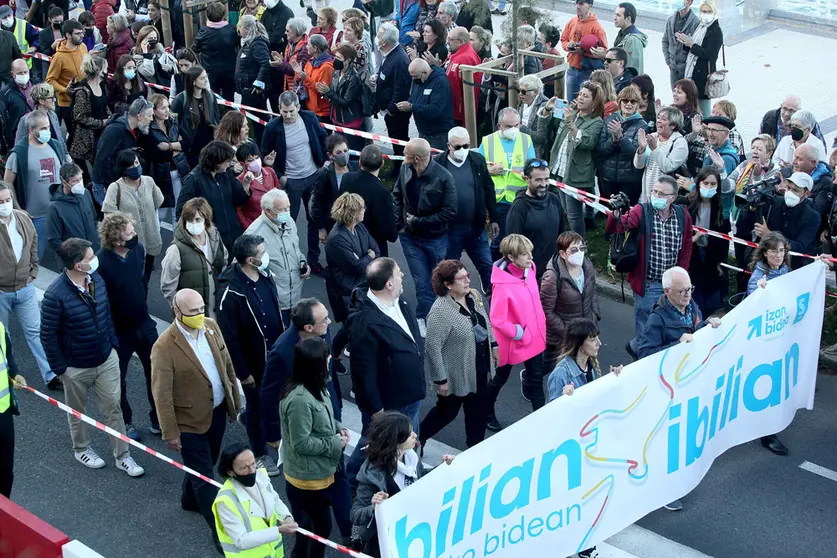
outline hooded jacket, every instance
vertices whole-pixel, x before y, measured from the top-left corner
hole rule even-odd
[[[644,49],[647,45],[648,39],[647,35],[637,29],[635,25],[631,25],[630,27],[620,30],[614,42],[614,48],[620,48],[626,51],[628,57],[625,68],[633,68],[640,74],[644,74]]]
[[[306,63],[304,69],[306,76],[304,80],[304,84],[308,93],[308,98],[305,102],[306,108],[314,113],[319,117],[329,117],[331,108],[329,100],[325,95],[318,92],[316,88],[316,84],[321,82],[327,84],[331,84],[334,71],[333,62],[333,56],[329,53],[324,53],[315,58],[309,59]]]
[[[84,75],[80,68],[83,57],[88,53],[87,48],[82,44],[74,49],[67,48],[67,39],[59,41],[56,52],[51,61],[45,81],[53,86],[56,93],[58,107],[69,107],[71,102],[68,87],[73,80],[81,79]]]
[[[410,94],[411,107],[417,130],[421,136],[433,136],[445,134],[454,126],[454,115],[451,86],[443,68],[432,66],[430,75],[423,84],[414,83]]]
[[[103,43],[107,44],[109,40],[109,36],[107,30],[107,18],[115,13],[115,10],[117,5],[116,0],[97,0],[90,5],[90,10],[93,14],[95,18],[95,24],[101,35]]]
[[[457,192],[451,174],[435,161],[431,159],[421,176],[417,175],[411,165],[402,165],[393,192],[393,200],[397,231],[406,231],[416,238],[436,238],[446,235],[448,231],[448,223],[454,219],[457,211]],[[407,213],[414,217],[409,225],[407,221]],[[411,197],[417,198],[417,205],[410,201]]]
[[[99,251],[99,237],[96,216],[91,194],[86,191],[81,195],[71,194],[65,194],[61,184],[52,184],[50,188],[51,199],[47,213],[46,227],[47,225],[47,245],[57,254],[63,241],[69,238],[80,238],[90,241],[94,252]]]
[[[546,270],[547,264],[555,253],[555,243],[558,236],[564,229],[562,206],[559,198],[555,193],[547,191],[544,199],[528,195],[527,190],[520,190],[507,214],[506,223],[506,234],[520,234],[531,240],[534,246],[533,251],[533,258],[538,272],[536,276],[539,280]]]
[[[625,67],[623,72],[621,76],[614,81],[614,85],[617,95],[621,90],[630,85],[632,81],[638,74],[637,69],[629,67]]]
[[[492,296],[490,311],[490,319],[498,349],[498,366],[519,364],[543,352],[546,347],[546,319],[540,299],[536,277],[537,268],[535,263],[529,270],[520,270],[504,259],[494,263],[491,276]]]
[[[601,320],[601,313],[596,288],[596,269],[588,258],[584,259],[582,266],[584,277],[583,288],[580,292],[575,281],[570,275],[565,261],[556,253],[549,261],[541,281],[540,296],[547,322],[546,338],[549,346],[558,347],[562,345],[567,322],[579,318],[587,318],[597,322]]]
[[[92,175],[93,183],[102,184],[106,187],[120,178],[118,169],[115,163],[117,156],[122,150],[136,148],[137,138],[140,133],[138,129],[133,131],[130,127],[127,114],[118,115],[114,114],[109,120],[98,141]]]
[[[815,208],[825,220],[831,212],[834,194],[834,177],[832,169],[825,163],[820,160],[811,175],[814,184],[810,196]]]
[[[625,120],[618,112],[605,118],[595,151],[598,175],[600,179],[606,180],[618,184],[641,184],[643,171],[633,165],[634,156],[638,148],[637,136],[639,129],[645,129],[647,124],[638,113],[633,117]],[[621,122],[622,136],[618,141],[614,141],[608,127],[611,121]]]
[[[679,343],[681,336],[685,333],[693,334],[707,324],[703,319],[701,312],[695,301],[691,299],[685,315],[680,313],[671,303],[664,294],[657,302],[647,320],[645,328],[639,338],[636,349],[637,354],[640,359],[666,349]]]
[[[576,16],[568,21],[561,35],[561,41],[563,50],[567,52],[567,61],[572,68],[579,70],[582,68],[582,61],[584,57],[580,50],[573,51],[568,48],[569,42],[579,43],[584,35],[595,35],[598,39],[601,46],[607,48],[607,36],[598,19],[595,13],[591,11],[588,16],[583,22]]]

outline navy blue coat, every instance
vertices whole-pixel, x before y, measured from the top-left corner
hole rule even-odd
[[[664,294],[655,305],[647,321],[637,347],[637,355],[641,358],[651,355],[677,344],[684,333],[694,334],[698,330],[707,324],[694,300],[690,301],[691,318],[687,322],[675,307],[668,300]]]
[[[82,293],[64,272],[52,282],[45,292],[41,308],[41,339],[51,371],[61,376],[69,366],[79,368],[90,368],[99,366],[106,361],[113,349],[117,348],[119,344],[112,321],[109,301],[105,282],[99,274],[95,272],[91,274],[92,286],[90,295]]]
[[[375,96],[378,110],[395,114],[399,114],[396,103],[408,100],[410,95],[410,86],[412,79],[408,71],[410,60],[403,46],[399,44],[383,59],[378,73]]]
[[[50,188],[51,197],[46,218],[46,240],[49,247],[57,254],[63,241],[72,238],[81,238],[91,242],[94,252],[98,251],[100,246],[95,209],[93,205],[92,196],[86,190],[83,195],[69,194],[64,193],[61,184],[52,184]]]
[[[265,128],[261,146],[262,158],[266,157],[272,151],[276,151],[276,157],[273,168],[279,177],[286,175],[286,149],[284,125],[281,117],[274,117]],[[299,110],[299,116],[304,122],[309,138],[309,142],[314,163],[316,167],[323,167],[326,160],[326,151],[325,142],[327,134],[314,113],[306,110]]]
[[[438,67],[432,67],[432,71],[425,82],[420,85],[414,84],[411,91],[410,100],[412,111],[419,134],[423,136],[435,136],[447,133],[454,125],[452,95],[450,83],[443,69]]]

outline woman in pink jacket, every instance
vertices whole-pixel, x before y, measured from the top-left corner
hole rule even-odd
[[[489,384],[488,397],[488,418],[487,429],[498,431],[503,428],[496,417],[494,406],[499,392],[508,379],[513,365],[524,363],[525,367],[520,373],[522,394],[532,405],[534,411],[545,404],[543,389],[543,365],[542,354],[546,347],[546,319],[540,299],[535,266],[532,257],[533,244],[527,237],[517,234],[510,234],[499,243],[502,259],[494,264],[491,277],[492,291],[490,319],[498,346],[499,357],[495,376]]]

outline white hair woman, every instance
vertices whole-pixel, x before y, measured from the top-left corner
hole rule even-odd
[[[538,110],[549,100],[543,93],[544,85],[541,79],[534,75],[525,75],[519,80],[518,89],[520,101],[517,107],[521,120],[520,131],[531,136],[537,158],[543,159],[548,156],[549,144],[549,132],[544,126],[539,130],[536,125]]]

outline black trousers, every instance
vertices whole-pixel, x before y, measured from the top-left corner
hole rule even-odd
[[[335,508],[335,502],[343,492],[337,482],[322,490],[302,490],[286,481],[285,486],[288,499],[293,516],[303,528],[323,537],[328,538],[331,532],[331,508]],[[291,558],[323,558],[325,553],[325,545],[301,535],[296,535]],[[343,498],[351,499],[349,494],[343,494]]]
[[[10,499],[13,480],[14,454],[15,438],[13,417],[11,407],[0,414],[0,445],[3,449],[0,453],[0,495]]]
[[[531,401],[533,411],[542,407],[545,403],[545,398],[543,390],[543,377],[544,373],[543,364],[543,352],[529,359],[524,362],[525,371],[523,375],[523,391]],[[488,391],[488,409],[490,413],[494,414],[494,407],[500,391],[507,381],[511,372],[513,365],[508,364],[497,368],[494,378],[489,382]]]
[[[384,120],[387,128],[387,132],[389,137],[407,141],[409,140],[410,113],[406,112],[393,115],[386,114]],[[394,155],[399,156],[403,155],[404,150],[404,146],[397,145],[393,145]],[[401,161],[394,161],[393,169],[400,169]]]
[[[257,459],[262,457],[267,454],[267,446],[261,426],[259,395],[261,379],[254,376],[255,385],[251,387],[246,386],[242,384],[242,388],[247,402],[244,412],[244,422],[250,447]]]
[[[125,424],[133,424],[133,412],[127,396],[126,381],[131,355],[136,354],[142,365],[145,378],[147,400],[150,406],[149,418],[151,425],[159,426],[155,404],[151,388],[151,350],[158,337],[154,320],[149,320],[141,329],[130,331],[117,331],[117,337],[120,343],[117,352],[121,376],[120,384],[121,390],[121,398],[120,403]]]
[[[212,89],[221,95],[225,100],[234,101],[235,89],[235,85],[234,72],[227,73],[207,72],[207,73]]]
[[[258,94],[253,94],[251,89],[244,89],[241,93],[241,104],[260,109],[267,110],[268,97],[266,92]],[[248,125],[253,128],[257,145],[260,147],[264,131],[264,125],[253,121],[248,121]],[[259,113],[253,113],[264,121],[270,121],[270,116]]]
[[[147,298],[148,286],[149,282],[153,271],[155,256],[149,255],[151,254],[146,254],[145,258],[144,275],[144,284],[146,292],[146,296]]]
[[[227,407],[226,402],[222,402],[213,412],[211,425],[209,430],[203,434],[181,433],[181,452],[183,464],[208,477],[213,478],[215,466],[220,453],[227,422]],[[215,523],[212,511],[212,505],[218,493],[218,488],[190,474],[185,474],[182,488],[181,505],[185,508],[198,508],[215,536]]]
[[[437,402],[421,422],[419,428],[422,446],[436,434],[452,422],[457,416],[460,409],[464,407],[466,438],[466,446],[470,448],[484,440],[487,418],[488,381],[484,374],[477,377],[478,384],[476,392],[463,396],[443,396],[437,395]]]

